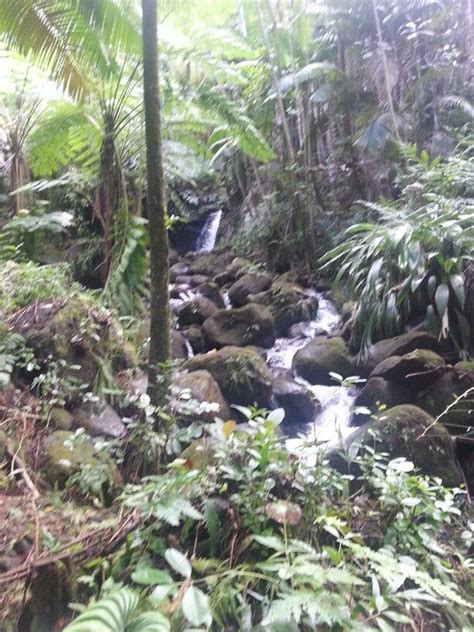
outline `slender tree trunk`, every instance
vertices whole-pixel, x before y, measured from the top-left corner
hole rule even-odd
[[[146,143],[147,181],[147,206],[149,226],[151,289],[151,312],[148,390],[152,404],[159,405],[164,403],[168,382],[168,365],[170,358],[170,341],[169,282],[169,248],[167,231],[161,134],[158,58],[157,15],[157,0],[142,0],[143,67],[145,124]]]

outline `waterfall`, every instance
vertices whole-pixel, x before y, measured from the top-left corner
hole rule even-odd
[[[210,252],[214,248],[223,210],[219,210],[209,214],[196,242],[196,253]]]

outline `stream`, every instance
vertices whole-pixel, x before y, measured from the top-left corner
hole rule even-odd
[[[288,437],[287,444],[290,451],[311,460],[320,449],[322,444],[329,448],[339,444],[340,440],[355,429],[349,425],[357,389],[339,385],[336,381],[334,386],[311,385],[299,376],[293,376],[296,382],[310,389],[320,404],[314,419],[308,424],[298,424],[292,420],[288,423],[283,422],[283,430]],[[276,339],[274,346],[266,351],[267,365],[274,376],[286,371],[291,371],[293,358],[297,351],[318,335],[329,335],[340,323],[340,315],[335,305],[326,295],[310,288],[308,292],[318,297],[319,308],[315,319],[302,324],[300,334],[293,338],[282,337]],[[196,252],[210,252],[214,248],[221,218],[222,210],[209,214],[196,243]],[[191,300],[197,296],[197,292],[190,288],[183,289],[179,297],[171,300],[172,310],[184,302]],[[226,309],[230,309],[231,305],[227,293],[223,293]],[[188,342],[188,348],[192,356],[192,351]]]

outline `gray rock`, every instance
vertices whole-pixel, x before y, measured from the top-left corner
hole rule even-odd
[[[268,290],[272,283],[272,277],[267,273],[247,273],[240,277],[230,288],[228,294],[232,305],[239,308],[249,302],[249,295],[259,293]]]
[[[106,436],[114,439],[118,439],[124,436],[126,432],[126,428],[120,417],[112,407],[98,402],[84,404],[72,412],[72,419],[74,427],[83,427],[90,436]]]

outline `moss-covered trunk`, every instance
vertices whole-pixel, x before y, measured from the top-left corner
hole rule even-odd
[[[157,0],[142,0],[142,17],[144,80],[144,98],[147,170],[147,205],[149,226],[151,289],[151,319],[150,332],[149,379],[148,391],[153,403],[157,405],[163,402],[167,384],[167,365],[170,355],[170,321],[168,288],[169,278],[169,249],[166,225],[166,216],[162,154],[159,87],[157,17]]]

